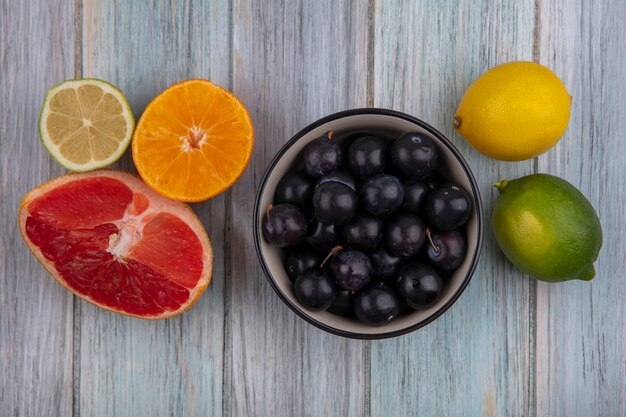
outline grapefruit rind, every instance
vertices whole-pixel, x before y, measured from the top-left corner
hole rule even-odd
[[[87,173],[70,173],[51,180],[29,191],[21,201],[19,213],[19,226],[20,232],[29,249],[38,261],[58,283],[78,297],[108,311],[128,316],[149,320],[158,320],[173,317],[186,311],[197,301],[211,281],[212,273],[213,253],[209,238],[204,227],[192,209],[184,203],[168,200],[159,195],[147,186],[136,175],[121,171],[110,169],[104,169]],[[25,230],[26,221],[29,214],[28,206],[33,201],[59,186],[75,180],[96,177],[107,177],[119,180],[129,187],[132,191],[144,193],[150,200],[150,206],[152,210],[173,214],[181,219],[194,231],[202,246],[202,255],[203,269],[199,279],[193,288],[189,289],[189,295],[188,300],[175,310],[167,311],[157,315],[142,315],[134,314],[99,303],[87,295],[79,292],[70,287],[57,270],[53,262],[47,259],[35,244],[31,242]]]

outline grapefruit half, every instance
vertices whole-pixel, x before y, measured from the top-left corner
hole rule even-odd
[[[81,298],[107,310],[144,319],[163,319],[182,313],[196,301],[210,282],[212,269],[212,248],[205,229],[189,206],[160,196],[134,175],[116,170],[100,170],[87,173],[68,174],[52,180],[30,191],[22,201],[19,216],[19,226],[24,240],[33,254],[57,282]]]

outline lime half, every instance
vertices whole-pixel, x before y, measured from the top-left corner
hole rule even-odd
[[[39,130],[42,142],[50,154],[64,167],[73,171],[89,171],[108,166],[119,159],[130,143],[135,123],[131,109],[123,93],[113,85],[99,79],[81,79],[66,81],[48,90],[41,112],[39,122]]]

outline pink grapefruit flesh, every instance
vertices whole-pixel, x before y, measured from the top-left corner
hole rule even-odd
[[[110,311],[146,319],[160,319],[170,317],[185,311],[199,298],[211,279],[212,257],[211,245],[203,225],[186,204],[170,200],[155,193],[137,177],[125,172],[113,170],[100,170],[87,173],[68,174],[48,182],[30,191],[23,199],[19,215],[20,231],[30,250],[52,276],[62,285],[80,297]]]

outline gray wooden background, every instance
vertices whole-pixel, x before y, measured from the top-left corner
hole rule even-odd
[[[351,416],[626,416],[626,143],[626,1],[622,0],[448,0],[311,0],[259,1],[234,0],[122,1],[0,0],[0,416]],[[369,342],[355,341],[329,335],[305,323],[283,305],[263,278],[252,245],[253,194],[268,161],[289,137],[315,119],[339,110],[368,106],[388,107],[413,114],[440,129],[463,151],[479,182],[488,216],[495,198],[492,181],[541,171],[562,176],[580,188],[598,210],[606,236],[593,282],[538,283],[513,269],[495,246],[488,221],[481,262],[467,290],[449,312],[428,327],[397,339]],[[72,296],[53,281],[29,253],[18,232],[17,215],[20,199],[29,189],[64,172],[38,143],[37,119],[46,88],[73,77],[98,77],[116,84],[126,93],[137,119],[152,97],[174,82],[193,77],[206,77],[233,91],[248,107],[255,125],[256,143],[252,165],[231,190],[205,203],[192,205],[209,231],[215,250],[214,280],[197,305],[183,316],[160,322],[146,322],[105,312]],[[546,154],[524,163],[495,162],[475,152],[454,132],[450,121],[461,96],[473,79],[493,65],[511,60],[532,60],[549,66],[562,78],[574,99],[570,126],[563,140]],[[134,171],[129,154],[117,166]]]

